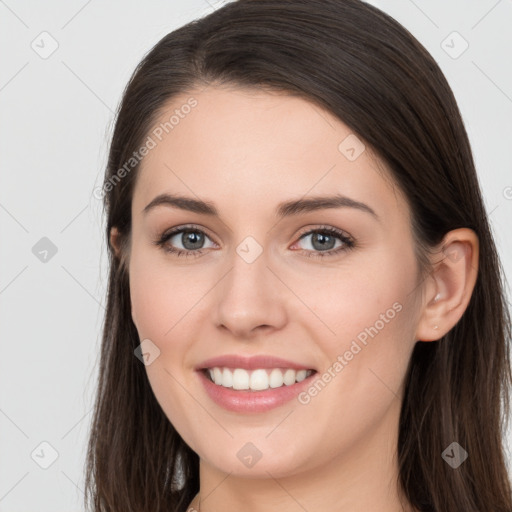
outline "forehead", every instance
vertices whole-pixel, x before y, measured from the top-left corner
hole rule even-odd
[[[213,199],[217,205],[228,204],[232,210],[263,207],[280,202],[285,199],[338,193],[374,204],[382,213],[404,207],[405,203],[398,195],[382,166],[378,168],[376,159],[352,131],[349,127],[328,111],[305,99],[282,93],[269,92],[253,89],[211,86],[201,90],[193,90],[175,97],[168,102],[148,135],[153,140],[153,145],[141,162],[133,199],[134,208],[139,212],[157,195],[166,192]]]

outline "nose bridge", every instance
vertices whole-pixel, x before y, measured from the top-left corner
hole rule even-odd
[[[248,335],[257,327],[264,326],[275,328],[281,328],[286,320],[286,315],[283,302],[280,298],[281,292],[278,281],[269,268],[268,253],[253,237],[246,237],[236,248],[230,260],[230,269],[218,289],[216,297],[216,325],[226,327],[236,335],[242,337]]]

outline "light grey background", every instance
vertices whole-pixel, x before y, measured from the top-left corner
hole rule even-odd
[[[2,166],[2,185],[0,189],[1,262],[0,297],[2,354],[0,371],[0,512],[82,510],[83,463],[97,373],[97,359],[104,309],[107,272],[100,201],[93,196],[93,189],[101,185],[113,116],[127,80],[141,57],[164,35],[188,21],[212,11],[225,2],[194,0],[140,2],[84,0],[43,2],[0,0],[0,40],[2,55],[0,79],[0,155]],[[512,0],[384,0],[372,2],[402,23],[426,46],[444,71],[458,101],[470,137],[488,211],[508,279],[512,274],[512,241],[509,235],[512,215]],[[58,250],[41,261],[45,249],[35,245],[46,236]],[[59,457],[45,470],[40,466],[52,462],[53,449]],[[48,56],[53,44],[59,47]],[[512,447],[510,432],[506,443]]]

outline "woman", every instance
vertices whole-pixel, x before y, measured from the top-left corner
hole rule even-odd
[[[116,121],[103,188],[111,264],[97,401],[88,454],[86,507],[91,500],[95,511],[166,511],[299,510],[463,512],[512,511],[511,487],[505,464],[503,443],[510,385],[510,323],[501,285],[501,270],[482,200],[468,138],[453,94],[437,64],[415,38],[392,18],[360,0],[238,0],[167,35],[144,57],[126,88]]]

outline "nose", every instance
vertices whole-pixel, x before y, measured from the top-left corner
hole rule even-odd
[[[249,263],[235,253],[232,262],[232,267],[215,289],[215,295],[214,322],[217,327],[228,331],[239,340],[244,339],[249,340],[266,332],[270,333],[283,328],[287,321],[287,312],[284,304],[290,299],[286,294],[286,289],[274,273],[269,269],[265,251],[254,261]]]

